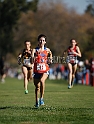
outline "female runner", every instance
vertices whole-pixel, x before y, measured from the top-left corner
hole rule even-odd
[[[45,81],[47,78],[49,74],[49,66],[47,62],[48,60],[48,55],[51,60],[52,58],[52,53],[49,48],[47,48],[45,47],[46,41],[46,36],[44,34],[40,34],[38,37],[38,48],[37,46],[34,50],[33,48],[32,55],[34,58],[34,77],[35,93],[35,107],[39,107],[39,105],[44,105],[44,100],[43,100],[45,85]]]
[[[77,43],[75,39],[71,39],[70,42],[71,44],[66,51],[67,51],[67,56],[68,54],[67,59],[67,64],[69,71],[68,84],[68,89],[72,88],[73,86],[75,75],[75,73],[77,69],[77,62],[78,64],[77,56],[80,57],[81,57],[81,55],[80,48],[79,48]]]
[[[31,44],[29,40],[27,40],[24,42],[25,48],[25,50],[24,48],[20,54],[19,53],[18,60],[18,64],[21,64],[22,62],[22,71],[24,78],[24,84],[25,94],[28,94],[28,88],[27,90],[28,86],[27,88],[28,84],[28,81],[29,83],[30,79],[32,79],[33,68],[33,64],[31,64],[31,59],[32,53]]]

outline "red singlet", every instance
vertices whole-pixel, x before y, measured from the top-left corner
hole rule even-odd
[[[44,73],[48,71],[49,69],[49,65],[47,64],[47,60],[48,54],[46,50],[46,49],[45,47],[44,51],[40,52],[38,50],[36,51],[36,55],[34,63],[34,72],[39,73]]]

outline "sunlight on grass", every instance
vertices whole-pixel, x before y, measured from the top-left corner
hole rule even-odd
[[[45,96],[44,94],[45,105],[38,108],[35,108],[34,105],[35,101],[34,92],[34,87],[33,83],[29,83],[28,87],[29,91],[29,94],[24,95],[23,80],[19,80],[15,78],[7,78],[5,84],[0,84],[0,124],[84,124],[88,123],[89,124],[93,124],[94,122],[94,87],[82,85],[74,85],[73,89],[67,89],[67,82],[63,80],[47,80],[46,83]]]

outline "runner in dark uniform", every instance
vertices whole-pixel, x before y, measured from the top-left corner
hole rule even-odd
[[[24,48],[20,54],[19,53],[18,60],[18,64],[22,64],[22,70],[24,77],[24,84],[25,94],[29,93],[28,92],[27,86],[29,81],[30,81],[31,78],[32,80],[33,68],[33,64],[31,62],[31,58],[32,52],[31,45],[30,41],[27,40],[24,42],[25,46],[25,50]]]
[[[67,59],[66,60],[69,71],[68,85],[68,89],[72,88],[73,86],[74,79],[75,77],[75,73],[77,69],[77,65],[78,59],[77,61],[77,56],[81,57],[81,53],[79,48],[75,39],[71,39],[70,42],[71,44],[66,51],[67,51]]]

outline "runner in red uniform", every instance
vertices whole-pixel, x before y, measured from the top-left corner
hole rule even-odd
[[[32,53],[31,44],[29,40],[27,40],[24,42],[25,48],[25,50],[24,48],[20,54],[19,52],[18,60],[18,64],[22,64],[22,70],[24,78],[24,84],[25,94],[28,94],[28,88],[27,90],[28,83],[30,80],[31,79],[32,79],[33,68],[33,64],[31,63],[31,59]]]
[[[45,85],[45,81],[47,78],[49,74],[49,66],[47,62],[48,62],[48,56],[49,56],[51,60],[52,58],[52,53],[49,48],[47,48],[45,47],[46,41],[46,36],[44,34],[40,34],[38,37],[38,48],[37,46],[34,50],[33,48],[32,56],[34,57],[34,77],[35,93],[35,102],[36,100],[35,105],[35,107],[39,107],[39,105],[44,105],[44,100],[43,100]],[[40,92],[40,97],[39,94],[39,90]]]
[[[67,51],[67,56],[68,54],[67,59],[67,61],[66,59],[69,71],[68,85],[68,89],[72,88],[73,86],[74,79],[75,77],[75,73],[77,68],[77,64],[78,60],[77,61],[77,56],[81,57],[81,55],[80,48],[79,48],[75,39],[71,39],[70,42],[71,44],[66,51]]]

